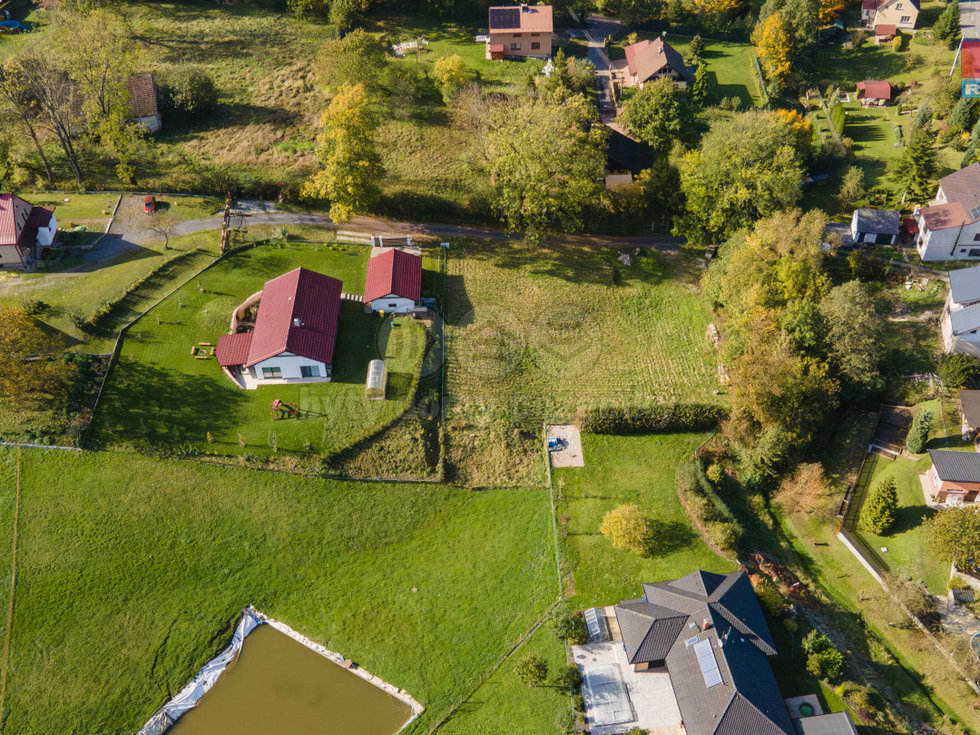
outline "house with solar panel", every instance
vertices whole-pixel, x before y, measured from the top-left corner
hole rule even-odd
[[[523,4],[519,6],[495,6],[489,8],[489,34],[487,40],[486,55],[488,59],[501,60],[507,57],[525,58],[529,57],[550,58],[553,41],[553,8],[549,5],[529,5]]]
[[[768,659],[777,653],[754,590],[744,570],[724,575],[698,571],[678,579],[642,585],[644,596],[615,604],[610,615],[598,608],[585,612],[591,643],[573,648],[573,655],[583,668],[583,696],[591,733],[609,735],[634,727],[690,735],[857,735],[847,713],[822,714],[818,699],[812,695],[784,700]]]
[[[237,309],[232,319],[234,333],[220,336],[215,353],[219,365],[241,388],[254,389],[259,386],[331,381],[340,310],[342,281],[304,268],[298,268],[265,283],[263,289]],[[253,330],[236,331],[242,327],[240,317],[258,301],[258,308]]]
[[[974,162],[968,166],[940,179],[936,198],[924,207],[918,207],[913,211],[918,229],[916,248],[922,261],[980,260],[980,162]]]
[[[365,311],[380,312],[387,314],[410,314],[419,306],[421,294],[422,259],[420,255],[394,248],[382,250],[368,261],[364,297]]]

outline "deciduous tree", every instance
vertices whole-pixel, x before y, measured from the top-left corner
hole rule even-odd
[[[980,514],[973,508],[951,508],[937,514],[925,524],[926,536],[932,549],[940,558],[950,559],[960,568],[966,570],[977,569],[980,565]]]
[[[352,86],[360,84],[372,92],[378,88],[380,80],[387,64],[384,48],[380,40],[362,29],[355,29],[342,38],[328,41],[321,48],[315,65],[318,81],[330,92],[336,92],[346,85]]]
[[[849,166],[842,178],[841,186],[838,195],[838,199],[843,207],[848,208],[854,206],[865,197],[863,170],[858,166]]]
[[[546,681],[548,673],[548,665],[546,660],[540,654],[534,653],[527,653],[515,663],[515,673],[522,682],[528,686],[539,686]]]
[[[823,466],[818,462],[799,464],[793,473],[784,478],[780,484],[776,497],[783,508],[789,512],[809,514],[825,510],[831,495],[830,485],[824,473]]]
[[[761,66],[767,81],[781,87],[785,82],[791,70],[791,38],[781,14],[776,12],[764,20],[760,20],[752,34],[752,41],[755,46]]]
[[[637,505],[624,505],[607,512],[603,518],[599,531],[605,536],[610,539],[616,548],[625,549],[640,553],[646,550],[651,529],[651,518]]]
[[[448,104],[467,83],[470,77],[470,72],[462,58],[457,53],[447,56],[441,57],[434,62],[433,71],[436,81],[442,93],[444,99]]]
[[[820,310],[827,326],[827,343],[828,357],[837,374],[854,385],[871,386],[877,381],[879,370],[881,321],[875,312],[874,302],[864,285],[855,280],[833,288],[820,304]]]
[[[376,115],[371,107],[365,87],[360,85],[345,86],[331,102],[321,119],[321,131],[317,138],[317,151],[320,167],[302,187],[303,196],[314,198],[327,198],[330,202],[330,216],[338,222],[347,221],[353,214],[370,211],[379,198],[377,183],[385,172],[375,145],[374,138],[378,123]]]
[[[605,167],[605,131],[596,122],[595,112],[590,102],[583,97],[576,95],[563,100],[529,99],[500,102],[493,108],[479,144],[482,159],[496,191],[496,202],[502,219],[512,231],[522,231],[532,240],[548,230],[577,231],[585,225],[587,213],[603,195],[602,183]]]
[[[652,83],[648,83],[636,94],[624,103],[620,121],[655,152],[663,153],[670,149],[675,140],[692,141],[694,133],[694,114],[689,93],[684,89],[680,89],[669,77],[660,77]]]

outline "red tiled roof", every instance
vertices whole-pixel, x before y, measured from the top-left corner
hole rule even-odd
[[[368,264],[364,300],[368,302],[391,295],[399,296],[416,302],[420,301],[422,262],[421,257],[401,250],[392,249],[370,259]]]
[[[218,339],[216,350],[216,355],[219,365],[223,367],[242,365],[246,363],[252,340],[252,332],[245,332],[233,334],[221,335]]]
[[[880,37],[887,36],[894,36],[896,33],[896,25],[892,24],[877,24],[874,29],[875,35]]]
[[[880,99],[891,100],[893,92],[893,87],[891,83],[887,81],[873,80],[865,80],[857,84],[857,99]]]
[[[971,39],[962,41],[961,58],[961,75],[962,79],[976,79],[980,78],[980,40],[974,39]]]
[[[309,358],[330,365],[333,360],[340,309],[342,281],[302,268],[298,268],[265,283],[262,294],[254,331],[247,334],[248,340],[240,335],[226,335],[219,339],[216,354],[220,365],[252,365],[285,352]]]
[[[878,0],[863,0],[862,5],[862,10],[873,10],[877,9],[878,5]]]
[[[626,46],[625,51],[626,58],[630,73],[637,76],[639,82],[644,82],[665,68],[671,68],[687,81],[690,81],[690,75],[681,55],[660,37],[652,41],[646,40]]]
[[[18,226],[15,216],[17,201],[28,208],[33,206],[18,196],[10,194],[0,194],[0,245],[18,245],[24,231]]]

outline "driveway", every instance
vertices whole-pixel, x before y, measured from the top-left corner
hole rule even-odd
[[[614,38],[624,31],[624,26],[620,21],[595,14],[587,16],[585,35],[588,44],[588,59],[594,66],[596,70],[596,81],[599,92],[599,105],[601,110],[613,110],[615,106],[612,90],[611,71],[612,64],[604,48],[604,38]]]

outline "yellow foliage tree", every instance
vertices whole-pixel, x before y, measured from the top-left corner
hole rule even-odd
[[[693,4],[697,9],[701,13],[711,16],[722,16],[733,12],[739,9],[742,5],[741,0],[693,0]]]
[[[751,40],[755,46],[763,70],[768,81],[782,83],[790,71],[790,59],[791,39],[781,14],[777,12],[758,24],[752,34]]]
[[[846,0],[820,0],[819,6],[818,17],[821,24],[832,24],[838,16],[846,9]]]
[[[812,121],[802,116],[798,111],[781,109],[777,111],[777,119],[785,123],[793,134],[796,141],[794,146],[804,159],[810,150],[813,138],[813,126]]]
[[[638,505],[624,505],[609,511],[603,518],[600,529],[601,533],[610,539],[615,547],[641,553],[646,550],[650,533],[650,519]]]

